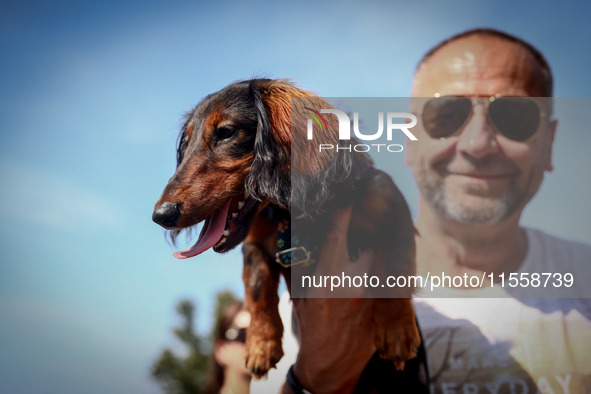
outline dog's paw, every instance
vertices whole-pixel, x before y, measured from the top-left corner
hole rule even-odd
[[[417,325],[415,320],[414,313],[399,313],[403,311],[391,309],[388,312],[375,315],[374,320],[376,325],[375,336],[375,344],[379,352],[379,356],[384,359],[394,360],[393,361],[397,370],[404,370],[405,362],[417,356],[417,352],[421,342]]]
[[[275,366],[283,356],[283,352],[280,340],[272,340],[253,337],[255,338],[248,338],[246,345],[246,367],[252,375],[258,378],[265,376],[270,369],[275,367]]]

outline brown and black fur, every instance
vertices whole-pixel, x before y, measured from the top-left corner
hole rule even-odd
[[[278,285],[282,274],[290,287],[290,271],[276,263],[278,219],[286,217],[297,217],[299,231],[313,231],[317,239],[324,239],[332,216],[336,210],[353,204],[353,214],[349,231],[349,248],[352,255],[370,247],[387,263],[379,270],[390,275],[414,274],[414,229],[406,202],[388,175],[372,167],[361,177],[355,177],[356,169],[370,158],[365,154],[344,152],[317,152],[318,143],[344,144],[338,140],[336,119],[326,116],[330,132],[315,134],[313,144],[306,140],[306,120],[303,107],[332,108],[326,101],[283,80],[254,79],[234,83],[202,100],[186,117],[179,139],[177,153],[177,169],[155,206],[155,215],[160,214],[158,223],[171,231],[173,238],[182,230],[200,223],[232,198],[244,199],[247,213],[240,217],[235,230],[224,244],[213,248],[217,252],[226,252],[243,242],[245,299],[251,318],[247,339],[246,365],[255,376],[264,376],[283,356],[281,341],[283,328],[278,311]],[[374,303],[373,323],[376,328],[375,343],[382,357],[393,360],[398,368],[402,368],[405,361],[414,357],[420,341],[408,292],[401,298],[375,298]],[[292,108],[291,97],[298,97],[300,101]]]

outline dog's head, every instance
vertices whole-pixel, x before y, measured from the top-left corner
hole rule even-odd
[[[307,119],[303,107],[332,108],[329,104],[307,91],[302,90],[283,80],[255,79],[234,83],[204,99],[187,115],[179,137],[177,151],[177,169],[155,206],[153,220],[172,232],[173,240],[179,231],[206,220],[196,245],[185,251],[175,253],[175,257],[182,258],[192,257],[212,247],[217,252],[225,252],[238,245],[246,236],[257,214],[269,203],[288,210],[295,209],[308,214],[306,201],[314,200],[316,207],[328,197],[328,187],[332,180],[346,178],[351,166],[348,156],[316,152],[314,147],[321,143],[338,144],[337,132],[317,135],[315,145],[306,142]],[[332,130],[338,130],[338,124],[332,123]],[[298,98],[292,105],[292,98]]]

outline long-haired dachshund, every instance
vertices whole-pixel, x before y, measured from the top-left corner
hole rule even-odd
[[[345,151],[318,151],[318,144],[344,145],[338,138],[338,123],[334,116],[324,116],[326,131],[316,133],[313,141],[307,140],[307,115],[316,108],[333,108],[328,102],[283,80],[255,79],[234,83],[202,100],[186,117],[178,142],[176,171],[155,206],[152,220],[171,231],[173,238],[182,230],[205,221],[198,240],[190,249],[173,254],[178,258],[193,257],[212,247],[216,252],[225,253],[243,242],[245,299],[251,318],[246,344],[246,365],[255,376],[264,376],[283,356],[281,342],[283,327],[278,311],[278,288],[280,273],[285,276],[288,287],[292,292],[290,260],[307,261],[309,272],[313,272],[313,247],[305,244],[284,251],[281,244],[291,242],[280,235],[289,226],[288,237],[323,241],[335,210],[353,205],[353,213],[348,236],[351,259],[367,248],[375,249],[385,262],[383,272],[391,275],[414,274],[414,230],[408,206],[389,176],[374,168],[368,154]],[[401,370],[405,361],[415,357],[420,341],[409,291],[400,298],[375,298],[374,303],[375,344],[382,358],[393,360]]]

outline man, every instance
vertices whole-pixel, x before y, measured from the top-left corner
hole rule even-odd
[[[420,272],[444,272],[450,275],[523,272],[528,274],[545,272],[570,271],[578,281],[588,281],[591,247],[556,238],[539,231],[524,228],[519,225],[522,210],[539,189],[545,172],[553,170],[552,149],[557,123],[551,118],[552,108],[548,99],[538,101],[544,108],[538,128],[526,140],[499,130],[486,104],[490,97],[507,96],[552,97],[552,74],[543,56],[529,44],[500,32],[489,30],[473,30],[452,38],[428,53],[417,68],[412,91],[414,97],[458,96],[483,98],[472,100],[471,113],[462,125],[444,138],[434,138],[430,133],[435,126],[424,122],[415,130],[420,143],[408,143],[407,158],[420,192],[418,217],[415,224],[420,234],[417,238],[417,264]],[[434,392],[478,393],[483,392],[539,392],[560,393],[591,392],[591,304],[588,299],[513,298],[497,285],[496,289],[484,296],[505,298],[423,299],[416,302],[417,312],[428,350]],[[481,290],[452,289],[445,294],[450,296],[481,297]]]
[[[413,97],[442,98],[449,96],[469,98],[451,102],[452,108],[462,110],[442,124],[439,111],[445,101],[428,104],[427,100],[416,100],[413,110],[422,120],[413,130],[419,141],[408,141],[406,161],[411,167],[420,192],[417,226],[417,265],[419,273],[444,272],[448,275],[464,275],[558,272],[570,272],[580,281],[590,283],[591,247],[559,239],[538,231],[521,227],[519,223],[523,209],[539,189],[545,172],[553,170],[552,149],[557,123],[552,117],[552,107],[548,100],[514,101],[520,112],[533,110],[539,117],[537,127],[527,130],[510,130],[490,113],[500,107],[490,103],[503,96],[552,97],[552,75],[546,60],[535,48],[516,38],[495,30],[473,30],[450,38],[427,53],[418,66],[413,83]],[[591,303],[586,299],[513,298],[498,285],[494,288],[472,290],[464,288],[446,289],[443,296],[460,298],[424,298],[415,302],[430,365],[431,393],[591,393]],[[374,350],[370,336],[359,338],[359,329],[348,331],[342,321],[353,319],[363,326],[366,300],[359,300],[356,310],[336,300],[309,299],[293,301],[300,326],[300,350],[284,392],[299,392],[302,387],[312,392],[352,392]],[[345,214],[335,220],[335,236],[326,241],[331,250],[344,249],[348,219]],[[324,258],[332,262],[347,256],[334,253]]]

